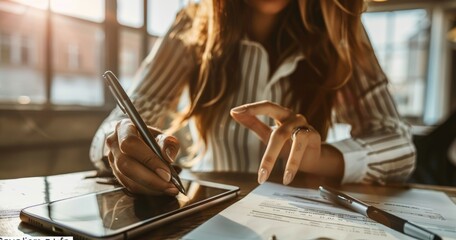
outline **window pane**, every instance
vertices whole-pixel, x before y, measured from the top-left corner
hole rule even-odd
[[[100,24],[80,21],[62,16],[53,16],[53,66],[53,76],[51,90],[51,102],[54,104],[71,104],[95,106],[104,104],[103,83],[101,77],[102,72],[101,65],[104,35]]]
[[[139,66],[142,59],[142,51],[141,42],[142,40],[140,31],[128,29],[125,28],[121,30],[120,47],[120,80],[124,88],[128,89],[132,82],[135,73]]]
[[[3,2],[0,6],[0,101],[3,102],[24,104],[35,103],[44,103],[46,98],[43,68],[44,56],[45,12],[36,8],[32,8],[14,3]]]
[[[385,47],[387,43],[387,27],[388,13],[382,12],[374,13],[376,12],[372,13],[366,13],[363,15],[364,25],[369,34],[370,39],[372,44],[377,48],[381,47]],[[375,29],[377,31],[371,31]]]
[[[425,9],[421,9],[411,10],[387,12],[365,13],[363,16],[363,22],[371,40],[376,54],[383,69],[391,82],[390,89],[397,105],[399,111],[403,116],[414,117],[422,117],[423,114],[425,81],[426,77],[428,46],[429,36],[429,17]]]
[[[153,35],[157,36],[161,36],[165,34],[173,22],[175,18],[176,14],[184,5],[184,0],[165,0],[167,1],[159,0],[148,0],[148,32]]]
[[[105,0],[76,0],[78,1],[72,0],[51,0],[51,10],[55,12],[75,17],[79,18],[93,21],[98,22],[102,22],[105,17],[105,10],[104,12],[105,4]]]
[[[138,28],[143,26],[143,15],[144,17],[143,10],[143,1],[141,0],[117,0],[117,15],[119,23],[126,26],[134,27]]]

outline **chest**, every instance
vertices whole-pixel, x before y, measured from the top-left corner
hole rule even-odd
[[[299,61],[303,58],[301,55],[291,56],[284,61],[275,69],[271,69],[269,62],[269,56],[265,49],[260,44],[249,42],[241,45],[239,59],[240,79],[238,88],[239,90],[232,96],[235,103],[233,107],[241,104],[264,100],[268,100],[280,104],[284,104],[288,101],[287,96],[291,97],[290,88],[289,77],[295,70]]]

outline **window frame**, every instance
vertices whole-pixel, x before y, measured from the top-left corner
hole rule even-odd
[[[109,111],[115,106],[115,102],[112,98],[106,87],[103,87],[104,100],[104,104],[100,106],[64,105],[55,104],[51,102],[52,83],[54,73],[52,69],[53,53],[52,37],[53,27],[53,16],[57,16],[85,23],[89,22],[101,25],[105,35],[104,44],[104,48],[102,56],[102,69],[109,69],[119,74],[120,56],[120,34],[122,29],[126,29],[140,33],[141,38],[142,60],[146,57],[152,44],[149,44],[151,37],[158,38],[148,32],[149,4],[149,0],[142,0],[143,8],[143,24],[139,28],[123,25],[118,22],[117,15],[117,1],[105,0],[105,17],[103,21],[99,22],[95,22],[51,11],[50,4],[45,11],[45,22],[44,60],[44,68],[42,73],[44,77],[45,91],[45,103],[32,103],[23,105],[18,103],[0,102],[0,111],[5,110],[52,110],[79,111],[83,110],[94,111]],[[374,12],[419,9],[424,9],[429,12],[431,20],[431,25],[433,25],[432,19],[433,9],[440,4],[444,3],[445,7],[456,9],[456,4],[441,0],[437,1],[424,1],[413,1],[406,3],[395,4],[387,3],[369,3],[368,12]],[[422,118],[426,118],[426,111],[429,111],[430,106],[425,106],[424,112]],[[425,88],[428,87],[430,76],[426,76]],[[424,119],[410,119],[414,122],[419,122],[424,121]],[[424,102],[428,101],[429,95],[426,91]],[[14,4],[23,5],[20,3],[9,1],[7,2]],[[444,113],[449,109],[443,109]],[[445,101],[450,101],[450,98]]]
[[[428,38],[432,37],[430,32],[432,15],[432,8],[429,6],[425,6],[407,5],[400,8],[386,7],[374,8],[374,10],[368,9],[367,13],[382,13],[387,15],[386,27],[386,42],[380,51],[375,52],[380,64],[382,62],[386,63],[386,66],[382,66],[383,70],[386,72],[394,67],[390,64],[394,58],[392,54],[403,54],[404,52],[397,51],[394,40],[396,32],[392,30],[394,26],[394,22],[396,21],[397,13],[403,11],[424,10],[430,22],[424,30],[427,34]],[[428,75],[429,63],[428,58],[430,50],[430,39],[424,42],[421,38],[417,45],[420,47],[410,48],[409,51],[424,50],[424,56],[427,56],[426,60],[426,69],[424,69],[420,77],[422,77],[424,86],[423,89],[422,109],[420,114],[416,115],[412,113],[399,113],[403,118],[414,124],[420,124],[422,123],[426,113],[425,104],[427,96],[426,95],[426,87],[428,83]],[[400,76],[394,75],[392,76],[387,74],[388,79],[390,84],[394,84],[392,80]],[[399,104],[394,98],[396,106],[400,111]],[[408,78],[415,78],[418,76],[410,76],[409,74]],[[380,57],[384,58],[381,61]],[[409,61],[407,65],[411,64]],[[372,44],[375,50],[373,42]],[[406,52],[409,54],[412,52]]]
[[[52,11],[49,3],[47,8],[43,10],[45,15],[44,32],[44,56],[43,63],[44,67],[41,73],[44,79],[45,98],[45,102],[41,103],[35,103],[23,104],[7,102],[0,102],[0,112],[4,111],[8,112],[17,110],[24,111],[67,111],[71,112],[90,111],[110,112],[116,103],[108,89],[103,85],[104,104],[100,106],[89,106],[74,104],[58,104],[52,103],[52,86],[54,73],[52,63],[54,59],[53,52],[53,24],[55,16],[83,23],[97,24],[102,28],[104,35],[101,65],[102,70],[110,70],[119,74],[120,56],[120,34],[122,29],[138,32],[141,36],[140,46],[142,50],[140,58],[143,59],[147,56],[149,47],[149,38],[152,37],[158,38],[158,36],[150,35],[147,30],[148,26],[148,0],[142,0],[143,8],[143,25],[138,28],[120,24],[117,18],[117,1],[105,0],[105,4],[104,8],[105,16],[103,21],[97,22],[68,15]],[[9,3],[24,6],[24,4],[18,2],[8,1]]]
[[[450,108],[451,94],[450,92],[451,80],[449,76],[451,68],[449,58],[449,50],[442,55],[438,55],[446,49],[448,50],[450,44],[438,33],[447,27],[448,20],[448,13],[456,11],[456,1],[450,0],[411,0],[406,2],[368,2],[368,12],[381,12],[405,10],[422,9],[426,10],[429,14],[430,28],[428,52],[427,67],[425,78],[425,85],[423,113],[422,117],[418,119],[412,118],[404,118],[414,125],[436,125],[443,121],[450,113]],[[431,66],[431,65],[437,58],[440,62]],[[439,81],[434,80],[439,78]]]

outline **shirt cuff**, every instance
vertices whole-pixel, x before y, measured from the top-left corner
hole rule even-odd
[[[341,141],[330,143],[329,144],[337,149],[342,153],[344,161],[344,173],[342,181],[342,184],[351,183],[357,183],[362,182],[366,174],[368,167],[368,150],[359,143],[353,139],[346,139]]]

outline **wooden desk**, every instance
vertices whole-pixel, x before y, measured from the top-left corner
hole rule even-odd
[[[20,209],[32,205],[69,197],[107,189],[114,188],[114,186],[98,183],[104,179],[90,178],[86,178],[94,175],[96,172],[82,172],[76,173],[44,177],[37,177],[8,180],[0,180],[0,236],[22,236],[26,235],[35,236],[49,236],[53,233],[44,232],[32,226],[20,222],[19,215]],[[258,185],[256,181],[257,177],[256,174],[222,173],[192,173],[185,171],[181,175],[188,178],[196,178],[239,186],[241,189],[240,194],[236,199],[220,204],[205,211],[194,214],[173,223],[171,227],[163,226],[153,230],[144,236],[144,239],[176,239],[181,237],[213,216],[222,210],[245,196]],[[323,183],[332,185],[330,181],[313,176],[305,176],[303,174],[297,176],[293,185],[303,187],[316,188]],[[391,186],[398,188],[410,187],[428,189],[443,191],[456,203],[456,188],[421,185],[401,185]],[[348,188],[352,191],[375,192],[381,192],[383,187],[379,187],[360,185],[349,185],[342,188]],[[272,181],[277,182],[281,182],[281,176],[271,176]]]

